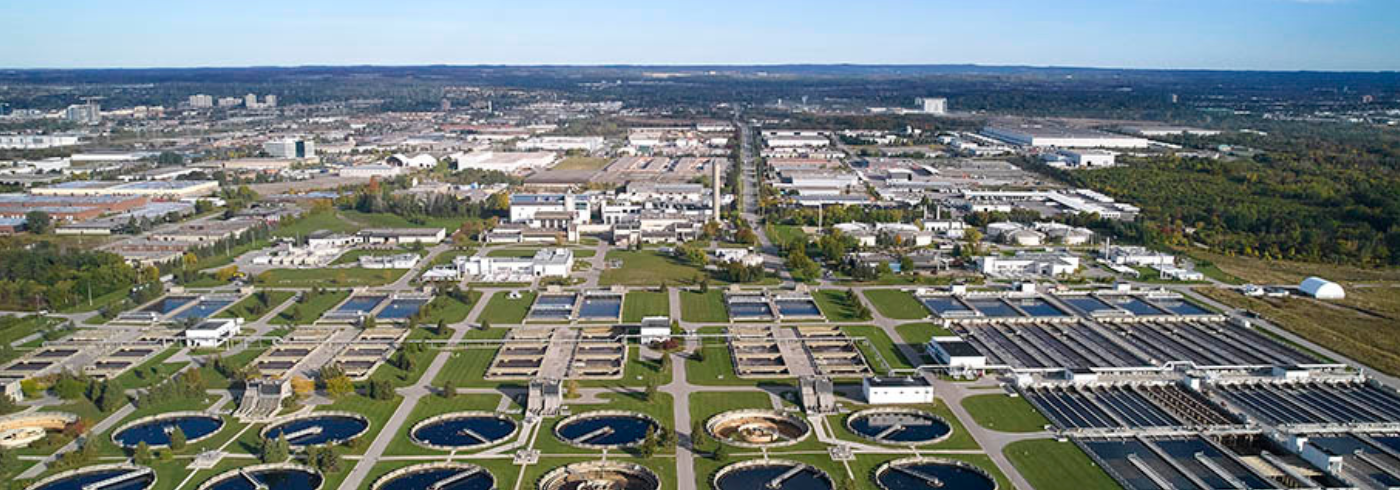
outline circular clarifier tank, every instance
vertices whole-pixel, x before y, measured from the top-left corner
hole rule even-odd
[[[706,430],[714,437],[721,441],[735,446],[752,448],[763,447],[775,447],[795,444],[807,436],[810,431],[808,424],[797,416],[774,410],[753,409],[729,411],[713,416],[706,424]]]
[[[149,447],[157,448],[169,446],[171,436],[177,429],[184,434],[187,443],[197,442],[213,435],[223,427],[224,421],[220,417],[199,412],[175,412],[138,419],[119,428],[113,432],[112,439],[118,445],[132,449],[144,441]]]
[[[121,464],[119,465],[100,465],[63,472],[42,480],[29,487],[28,490],[83,490],[101,482],[108,482],[108,484],[100,487],[104,490],[143,490],[154,487],[156,480],[156,474],[150,468]]]
[[[323,482],[323,477],[312,468],[300,465],[287,463],[276,463],[272,464],[256,465],[228,471],[215,476],[198,487],[198,490],[318,490]]]
[[[659,428],[659,423],[654,419],[642,413],[619,411],[595,411],[568,417],[558,423],[554,430],[556,437],[573,446],[592,449],[609,449],[633,447],[643,442],[649,430]]]
[[[287,418],[270,423],[261,433],[262,437],[272,439],[285,435],[292,446],[306,446],[338,443],[352,439],[366,432],[369,427],[369,421],[364,416],[348,412],[320,412]]]
[[[432,449],[451,451],[467,450],[492,446],[510,438],[518,429],[518,424],[508,417],[488,412],[458,412],[432,417],[416,424],[410,431],[410,438],[415,444]]]
[[[941,441],[951,435],[951,427],[945,420],[932,414],[918,410],[897,408],[875,408],[852,413],[846,420],[846,429],[864,438],[881,444],[900,445],[918,445],[929,444]]]
[[[733,464],[723,468],[716,472],[712,485],[717,490],[830,490],[834,487],[832,479],[824,471],[805,463],[773,459],[747,461]]]
[[[660,480],[654,472],[637,464],[613,461],[590,461],[571,464],[551,470],[540,479],[539,490],[660,490]]]
[[[415,465],[392,471],[379,478],[372,486],[370,490],[420,490],[425,489],[448,490],[494,490],[496,483],[495,478],[483,468],[471,464],[446,462],[448,463],[431,463]]]
[[[935,490],[939,489],[994,490],[998,487],[996,483],[984,470],[963,462],[923,457],[916,457],[890,461],[877,468],[874,475],[875,483],[883,490]]]

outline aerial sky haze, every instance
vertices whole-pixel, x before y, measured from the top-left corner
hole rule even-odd
[[[885,0],[862,2],[823,0],[789,1],[514,1],[500,2],[339,0],[207,2],[197,1],[90,1],[12,0],[0,3],[0,18],[6,19],[0,42],[0,68],[107,68],[236,66],[486,64],[777,64],[802,63],[1027,65],[1121,68],[1390,71],[1400,69],[1400,0],[1011,0],[986,2]]]

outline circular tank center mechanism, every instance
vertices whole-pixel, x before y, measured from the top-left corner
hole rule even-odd
[[[777,459],[772,460],[757,460],[735,463],[721,469],[714,475],[713,487],[718,490],[830,490],[834,487],[833,481],[827,473],[806,463]]]
[[[183,434],[187,442],[194,442],[211,436],[223,427],[224,421],[220,417],[202,414],[167,414],[138,420],[119,429],[112,434],[113,441],[126,448],[133,448],[144,442],[150,447],[168,447],[172,436],[177,429]]]
[[[951,435],[951,426],[940,417],[919,410],[898,408],[876,408],[857,412],[849,416],[846,421],[847,429],[861,437],[878,443],[896,445],[915,445],[928,444],[940,441]]]
[[[323,477],[311,468],[290,464],[275,464],[248,467],[232,470],[216,476],[198,488],[198,490],[318,490],[323,482]]]
[[[552,470],[540,479],[539,490],[660,490],[660,480],[654,472],[638,464],[614,461],[590,461],[571,464]]]
[[[105,490],[144,490],[154,486],[156,479],[155,472],[148,467],[124,465],[104,465],[95,467],[81,468],[72,472],[64,472],[40,481],[27,490],[84,490],[98,488]]]
[[[372,490],[494,490],[496,483],[493,475],[479,466],[463,463],[426,463],[407,467],[386,474],[373,484]]]
[[[574,446],[586,448],[625,448],[640,445],[645,439],[648,432],[660,428],[659,423],[647,415],[634,412],[612,411],[598,411],[571,416],[559,422],[555,428],[555,435],[562,441]]]
[[[984,471],[966,463],[932,458],[915,457],[891,461],[878,467],[875,472],[875,481],[881,490],[933,490],[942,489],[995,490],[997,486],[994,480]]]
[[[274,439],[285,435],[290,445],[300,447],[340,442],[355,438],[367,431],[369,424],[367,419],[357,414],[347,413],[333,413],[329,414],[314,414],[294,417],[276,422],[263,429],[263,437]]]
[[[433,449],[448,450],[460,450],[490,446],[501,442],[513,436],[518,428],[518,424],[508,417],[486,412],[459,412],[429,418],[415,425],[410,432],[411,440],[416,444]]]
[[[729,444],[744,447],[768,447],[795,444],[807,436],[810,431],[807,423],[794,415],[772,410],[736,410],[716,415],[707,422],[706,429],[714,438]]]

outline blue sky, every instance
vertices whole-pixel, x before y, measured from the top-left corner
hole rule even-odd
[[[865,0],[553,1],[283,0],[279,1],[7,0],[0,2],[0,67],[151,67],[385,64],[763,64],[804,63],[979,64],[996,65],[1297,70],[1400,70],[1400,0]]]

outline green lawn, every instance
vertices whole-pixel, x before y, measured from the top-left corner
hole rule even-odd
[[[703,339],[701,347],[704,353],[703,361],[697,361],[689,356],[685,356],[687,380],[692,384],[714,386],[794,385],[790,380],[776,379],[742,379],[735,374],[727,340],[716,337]],[[701,327],[697,332],[704,335],[720,334],[725,331],[725,327]]]
[[[680,295],[682,311],[682,319],[687,322],[706,323],[720,323],[729,321],[722,291],[713,289],[706,293],[702,293],[690,291],[682,291]]]
[[[1034,432],[1043,430],[1050,422],[1034,409],[1031,404],[1021,397],[1011,397],[1004,394],[995,394],[977,395],[964,398],[962,404],[978,424],[987,429],[1005,432]]]
[[[329,291],[290,306],[280,312],[275,318],[271,319],[268,323],[282,325],[307,324],[314,322],[327,311],[346,299],[350,295],[349,291]],[[294,314],[298,309],[301,313],[301,318],[297,319]]]
[[[219,313],[216,317],[225,318],[238,317],[250,322],[259,319],[296,294],[291,291],[267,291],[268,302],[265,306],[259,302],[256,294],[249,296]]]
[[[207,364],[199,368],[200,376],[205,382],[209,389],[227,389],[232,384],[230,380]],[[245,365],[251,362],[266,349],[260,347],[256,348],[250,347],[234,354],[224,356],[230,365],[237,366]]]
[[[900,351],[892,339],[879,327],[867,325],[861,326],[840,326],[841,330],[847,335],[853,338],[860,337],[866,339],[866,342],[857,342],[857,346],[865,356],[872,369],[879,371],[881,365],[873,358],[868,351],[872,346],[892,369],[911,369],[915,367],[915,363],[911,362]]]
[[[345,219],[336,212],[322,212],[305,215],[291,222],[281,225],[272,234],[279,237],[304,237],[313,232],[320,230],[325,230],[338,233],[351,233],[358,231],[361,227],[352,222]]]
[[[618,260],[622,261],[622,267],[604,270],[599,280],[600,286],[624,285],[643,286],[690,284],[698,282],[706,274],[701,270],[693,266],[681,263],[673,257],[651,250],[633,251],[613,250],[606,253],[606,259],[610,261]]]
[[[655,316],[669,316],[669,296],[667,292],[645,291],[629,291],[625,297],[622,316],[624,322],[640,322],[644,317]]]
[[[470,303],[464,303],[446,295],[436,296],[425,308],[426,312],[422,320],[423,325],[436,325],[440,320],[450,325],[464,321],[469,314],[473,305],[480,300],[482,293],[478,291],[469,291],[467,295]]]
[[[953,336],[954,334],[945,328],[933,323],[921,322],[897,325],[896,329],[897,333],[902,337],[903,341],[911,345],[918,346],[926,345],[934,336]]]
[[[477,322],[488,322],[493,325],[504,324],[522,324],[537,294],[532,291],[522,291],[520,299],[510,299],[507,291],[497,291],[492,297],[479,317]]]
[[[466,221],[479,220],[479,218],[459,217],[425,217],[421,219],[411,220],[393,213],[364,213],[352,210],[343,210],[339,213],[350,221],[362,224],[367,227],[384,228],[445,228],[450,234],[461,227]]]
[[[857,315],[855,309],[856,305],[848,301],[846,290],[825,289],[815,292],[813,296],[826,319],[834,322],[867,321],[872,320],[867,311],[865,315]]]
[[[892,289],[873,289],[862,292],[882,316],[893,319],[906,320],[924,319],[929,316],[928,310],[908,292]]]
[[[394,282],[408,270],[406,269],[325,268],[323,269],[272,269],[256,276],[256,284],[273,287],[292,287],[309,288],[315,286],[339,287],[380,286]]]
[[[140,365],[128,370],[117,377],[116,380],[123,389],[130,389],[145,388],[159,383],[171,377],[188,363],[184,362],[165,364],[166,360],[178,352],[180,348],[168,348]]]
[[[1002,452],[1012,463],[1026,480],[1037,490],[1115,490],[1121,488],[1110,476],[1072,442],[1060,442],[1050,439],[1035,439],[1015,442],[1007,445]]]
[[[397,434],[386,449],[385,454],[392,455],[427,455],[444,454],[444,452],[420,447],[411,442],[409,432],[414,425],[430,417],[448,413],[466,411],[479,411],[494,412],[502,399],[502,395],[494,394],[458,394],[451,399],[436,395],[421,397],[407,419],[401,431]]]
[[[771,241],[775,244],[785,244],[797,241],[806,241],[806,235],[799,226],[770,224],[766,226],[765,231]]]

